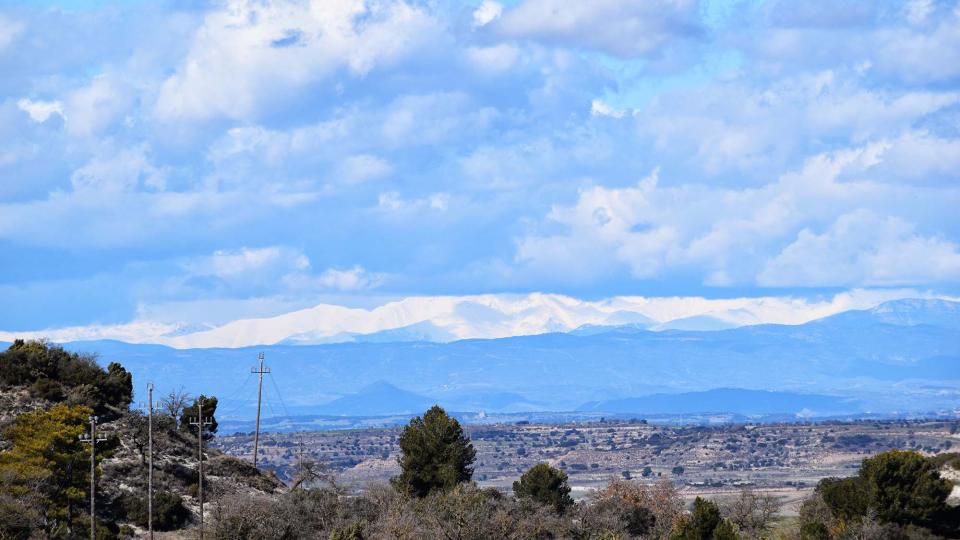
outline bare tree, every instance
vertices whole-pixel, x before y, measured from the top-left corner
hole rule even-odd
[[[172,417],[176,426],[178,427],[179,418],[183,410],[191,404],[193,397],[181,386],[180,388],[171,390],[160,402],[160,407],[164,412]]]
[[[740,491],[737,497],[723,505],[724,514],[736,525],[744,536],[751,539],[764,537],[772,523],[773,518],[782,506],[780,499],[774,495],[758,492],[748,488]]]

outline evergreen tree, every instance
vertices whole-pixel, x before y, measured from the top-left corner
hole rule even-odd
[[[734,540],[739,538],[730,521],[722,519],[716,503],[697,497],[694,502],[691,514],[685,518],[671,536],[671,540]]]
[[[86,430],[88,419],[92,412],[90,408],[59,405],[47,411],[28,412],[18,416],[4,436],[13,444],[10,450],[0,453],[0,476],[3,480],[0,490],[14,499],[26,500],[32,498],[37,502],[40,522],[48,538],[62,536],[75,526],[88,495],[89,477],[89,451],[78,438]],[[0,538],[9,533],[0,523]]]
[[[460,483],[469,481],[472,476],[475,457],[475,450],[457,420],[451,417],[441,408],[435,405],[421,417],[412,419],[401,434],[399,444],[402,453],[399,459],[402,473],[391,481],[399,491],[418,497],[423,497],[435,491],[446,491]]]
[[[952,487],[949,481],[941,478],[935,466],[920,454],[913,451],[891,450],[863,460],[859,475],[872,507],[876,509],[878,516],[882,521],[904,525],[909,524],[925,525],[931,523],[935,515],[943,510]]]
[[[521,476],[520,480],[513,483],[513,491],[518,499],[527,499],[535,501],[541,504],[552,506],[558,513],[562,513],[568,508],[573,505],[573,501],[569,494],[571,490],[568,484],[568,477],[566,473],[545,463],[538,463]]]
[[[179,424],[179,429],[184,432],[196,433],[197,427],[190,424],[191,420],[195,420],[199,415],[199,402],[203,400],[203,418],[211,420],[211,424],[205,427],[205,437],[209,437],[217,431],[218,425],[215,415],[218,404],[218,399],[214,396],[207,397],[201,394],[194,400],[192,405],[184,408],[181,413]]]

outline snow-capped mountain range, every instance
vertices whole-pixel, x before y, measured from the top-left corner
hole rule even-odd
[[[590,328],[627,325],[656,331],[663,330],[709,331],[759,324],[798,324],[852,310],[872,308],[886,301],[903,298],[948,298],[904,290],[854,290],[821,300],[784,297],[709,299],[697,297],[648,297],[626,296],[590,301],[557,294],[491,294],[467,296],[420,296],[391,301],[370,309],[324,304],[271,317],[240,319],[217,326],[140,320],[121,325],[96,325],[23,332],[0,331],[0,341],[11,341],[16,338],[45,338],[58,342],[111,339],[131,343],[161,344],[176,348],[233,348],[259,345],[421,341],[446,342],[472,338],[488,339],[581,330],[588,332]]]

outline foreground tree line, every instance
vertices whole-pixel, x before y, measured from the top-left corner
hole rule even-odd
[[[510,493],[477,486],[472,480],[476,451],[458,422],[436,406],[410,421],[400,437],[400,474],[388,483],[366,486],[360,494],[351,493],[315,463],[304,463],[299,477],[288,490],[247,463],[211,451],[204,459],[211,481],[205,484],[207,535],[224,539],[450,539],[527,538],[709,540],[774,538],[788,540],[878,540],[960,538],[960,511],[945,504],[952,486],[937,470],[950,460],[960,464],[960,455],[943,455],[927,458],[915,452],[891,451],[864,460],[857,477],[823,479],[795,518],[780,518],[778,498],[747,490],[720,502],[697,498],[688,506],[674,484],[666,480],[652,485],[617,478],[579,502],[574,502],[566,473],[545,463],[535,465],[514,482]],[[89,448],[78,440],[91,414],[99,414],[112,428],[98,458],[98,538],[129,537],[146,524],[145,467],[146,424],[141,414],[129,410],[132,393],[131,376],[117,363],[101,369],[92,358],[43,343],[19,341],[0,354],[0,396],[23,396],[10,405],[14,418],[4,426],[0,440],[0,538],[80,538],[88,535]],[[155,451],[159,451],[153,521],[158,530],[182,530],[185,538],[197,533],[196,433],[190,433],[188,418],[196,415],[197,401],[181,391],[168,394],[154,425]],[[204,399],[204,416],[215,414],[216,398]]]

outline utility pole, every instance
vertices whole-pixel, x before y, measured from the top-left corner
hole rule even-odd
[[[97,434],[97,425],[98,417],[92,415],[89,417],[90,425],[90,434],[82,434],[78,437],[82,442],[91,443],[90,472],[90,536],[91,540],[95,540],[96,536],[95,507],[96,464],[96,443],[107,441],[107,438]]]
[[[270,373],[270,368],[264,368],[264,354],[261,352],[258,357],[259,361],[259,369],[255,367],[251,369],[251,373],[256,373],[259,375],[258,394],[257,408],[253,454],[253,464],[255,468],[257,466],[258,450],[260,423],[261,407],[262,389],[263,373]]]
[[[302,483],[304,479],[303,462],[303,441],[301,436],[298,442],[298,471],[299,481]]]
[[[147,387],[148,391],[148,488],[148,523],[149,539],[154,540],[152,517],[153,517],[153,432],[152,427],[153,405],[153,391],[154,387],[153,383],[148,383]]]
[[[200,523],[200,539],[202,540],[204,532],[203,487],[203,437],[205,427],[212,424],[212,420],[208,417],[203,417],[203,399],[202,396],[198,399],[198,416],[190,419],[190,425],[198,427],[198,488]]]

